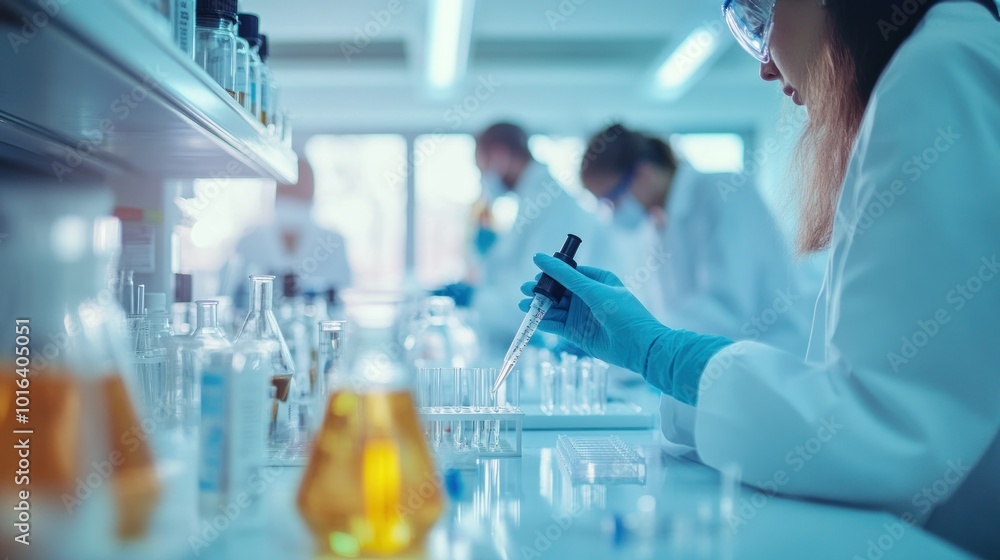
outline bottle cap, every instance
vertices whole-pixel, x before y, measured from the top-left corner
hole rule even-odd
[[[175,273],[175,296],[174,301],[177,303],[188,303],[192,302],[192,298],[193,282],[191,274],[181,273]]]
[[[198,16],[213,16],[229,20],[233,22],[237,22],[237,0],[198,0],[196,10]]]
[[[259,15],[248,13],[238,13],[238,33],[240,37],[248,41],[251,47],[260,47],[261,42],[259,32]]]
[[[298,277],[295,274],[289,273],[282,276],[282,297],[289,298],[295,297],[298,295],[299,287]]]

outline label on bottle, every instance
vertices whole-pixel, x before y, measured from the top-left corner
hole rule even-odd
[[[256,355],[246,359],[246,366],[234,372],[229,389],[229,449],[228,456],[230,461],[227,473],[230,483],[228,491],[232,494],[247,492],[252,478],[263,466],[265,461],[268,400],[267,389],[273,368],[262,356]]]
[[[175,44],[179,46],[183,51],[193,56],[194,52],[195,0],[173,0],[171,3],[171,17],[173,37]]]
[[[238,55],[237,58],[236,75],[235,90],[240,93],[249,94],[249,81],[247,77],[247,72],[248,68],[243,57]]]
[[[202,492],[217,493],[222,492],[225,466],[226,402],[226,372],[205,369],[202,373],[201,388],[201,418],[200,441],[199,488]]]

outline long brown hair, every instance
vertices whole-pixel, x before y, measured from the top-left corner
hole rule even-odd
[[[934,0],[902,2],[898,0],[825,0],[827,14],[824,44],[808,77],[810,88],[809,119],[795,152],[795,164],[806,185],[801,195],[801,225],[798,243],[801,252],[812,252],[824,249],[830,244],[836,207],[853,147],[865,112],[878,79],[899,47],[912,33],[931,7],[943,0]],[[997,17],[997,5],[991,0],[975,0],[989,8]]]

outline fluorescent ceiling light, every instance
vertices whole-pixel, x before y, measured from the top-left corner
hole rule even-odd
[[[427,79],[431,88],[440,90],[449,88],[454,85],[468,60],[469,40],[471,29],[471,16],[473,0],[430,0],[430,18],[428,39],[429,43],[427,63]]]
[[[666,59],[655,73],[654,86],[661,94],[679,94],[706,65],[720,49],[723,42],[723,35],[718,27],[700,26],[693,31]]]

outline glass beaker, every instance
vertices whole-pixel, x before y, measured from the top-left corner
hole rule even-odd
[[[30,493],[30,547],[12,543],[21,529],[9,522],[0,529],[0,553],[13,553],[9,546],[17,546],[19,558],[109,558],[146,539],[150,520],[160,500],[160,482],[143,426],[152,418],[138,415],[122,373],[131,370],[121,312],[114,293],[103,285],[107,257],[95,232],[98,222],[111,211],[111,198],[108,192],[84,185],[58,186],[35,178],[11,179],[12,172],[0,180],[0,230],[8,235],[0,245],[0,267],[8,271],[0,298],[0,315],[13,333],[0,350],[0,464],[7,475],[0,478],[0,508],[16,513],[26,491]]]
[[[347,349],[347,366],[333,375],[332,388],[321,432],[318,436],[298,493],[298,508],[312,533],[319,553],[339,557],[378,556],[394,557],[420,555],[427,535],[442,511],[443,504],[435,468],[418,419],[411,391],[412,373],[404,364],[405,350],[402,343],[402,297],[397,294],[354,294],[345,297],[350,343]]]
[[[325,409],[329,389],[336,377],[343,376],[345,344],[345,334],[346,321],[333,321],[325,320],[317,322],[320,330],[319,339],[317,369],[310,374],[310,380],[313,385],[313,391],[318,399],[318,404],[321,411]],[[322,419],[322,411],[315,415],[318,419]],[[319,429],[319,422],[315,428]]]
[[[292,393],[295,373],[295,366],[288,348],[273,312],[273,286],[274,276],[266,275],[250,275],[250,311],[233,345],[239,346],[250,341],[256,341],[270,344],[261,344],[250,352],[255,358],[245,362],[256,371],[267,367],[273,389],[270,415],[267,421],[267,427],[269,451],[279,451],[289,439],[292,423],[292,414],[289,398]]]

